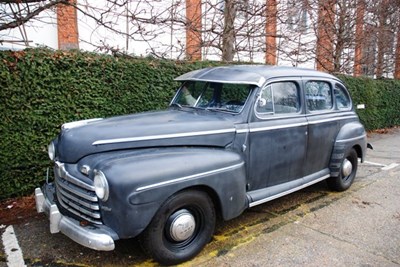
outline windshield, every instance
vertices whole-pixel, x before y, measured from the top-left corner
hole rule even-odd
[[[243,108],[245,103],[254,85],[242,84],[219,83],[215,82],[189,81],[183,84],[171,105],[175,105],[183,107],[202,108],[202,109],[224,111],[234,113],[240,113]]]

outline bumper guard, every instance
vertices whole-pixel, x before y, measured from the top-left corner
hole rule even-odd
[[[61,214],[57,206],[50,198],[51,193],[54,193],[54,186],[51,184],[47,184],[42,188],[36,188],[35,191],[36,208],[38,213],[44,212],[48,215],[50,222],[50,230],[51,234],[60,232],[76,242],[84,246],[95,250],[108,251],[114,250],[115,246],[114,241],[118,239],[118,235],[111,229],[105,226],[94,226],[90,225],[86,226],[81,226],[79,221]]]

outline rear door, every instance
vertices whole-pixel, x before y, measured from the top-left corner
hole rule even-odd
[[[305,166],[304,164],[305,175],[313,174],[328,167],[335,139],[339,128],[337,111],[335,108],[333,96],[333,84],[331,80],[317,79],[304,79],[304,86],[306,109],[306,116],[308,123],[308,145]]]

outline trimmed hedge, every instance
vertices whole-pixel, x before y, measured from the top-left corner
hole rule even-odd
[[[117,58],[106,55],[99,55],[91,53],[54,51],[39,49],[32,50],[0,52],[0,137],[0,199],[31,193],[34,187],[43,183],[49,161],[47,155],[47,144],[59,133],[61,125],[65,122],[98,117],[108,117],[113,115],[134,113],[149,110],[157,110],[166,108],[178,85],[172,78],[191,70],[217,64],[210,62],[202,62],[190,64],[182,64],[172,61],[137,58]]]
[[[140,58],[124,58],[77,51],[67,52],[42,49],[33,49],[22,51],[0,51],[0,158],[0,199],[32,193],[33,188],[43,183],[47,167],[50,163],[47,157],[47,145],[58,133],[62,123],[76,120],[133,113],[149,110],[157,110],[166,108],[178,85],[172,78],[191,70],[222,64],[217,62],[198,62],[192,63]],[[376,81],[369,79],[358,79],[342,76],[350,89],[355,103],[365,103],[368,109],[358,112],[367,129],[374,129],[399,125],[400,81]]]
[[[341,75],[337,76],[345,83],[351,94],[354,104],[365,104],[366,108],[363,110],[356,110],[362,122],[367,130],[371,130],[396,126],[400,125],[400,80],[375,80],[368,78],[356,78],[348,76]]]

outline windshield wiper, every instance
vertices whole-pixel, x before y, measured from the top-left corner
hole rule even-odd
[[[237,113],[237,112],[224,108],[212,107],[209,107],[205,108],[206,110],[213,111],[220,111],[232,113]]]
[[[181,109],[182,109],[182,105],[178,103],[174,102],[170,104],[170,107],[177,107]]]

